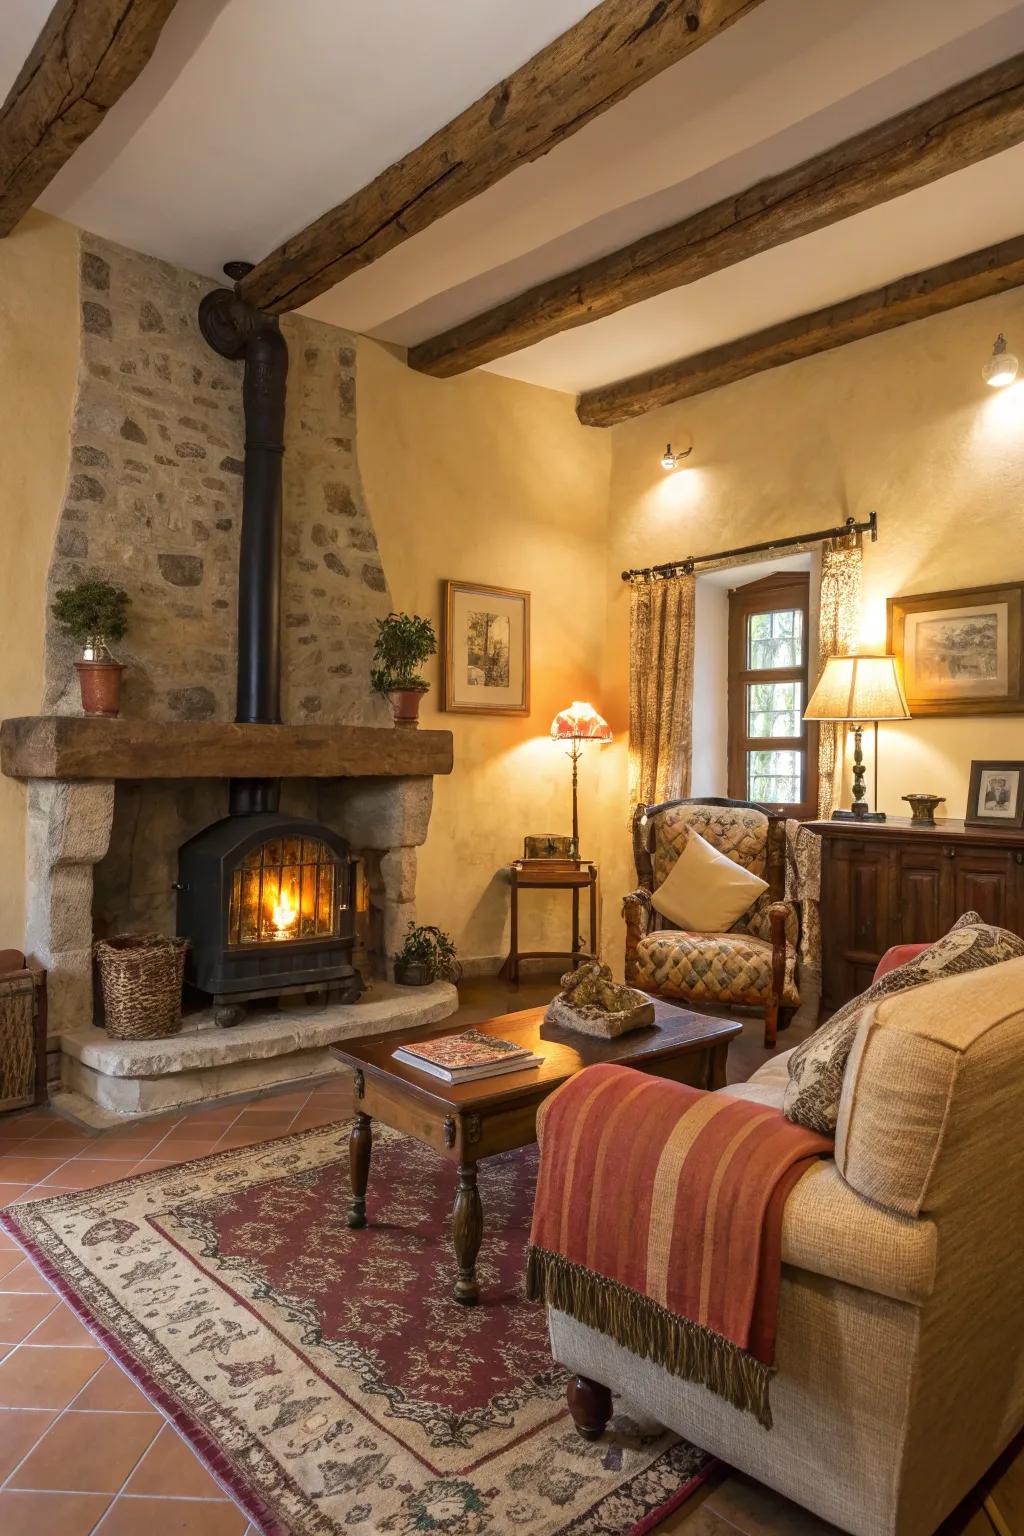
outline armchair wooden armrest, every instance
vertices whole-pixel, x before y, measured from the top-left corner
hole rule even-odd
[[[625,959],[624,971],[626,983],[630,985],[634,984],[636,973],[636,954],[639,941],[649,932],[652,912],[651,901],[652,893],[643,887],[623,897],[622,913],[626,926]]]

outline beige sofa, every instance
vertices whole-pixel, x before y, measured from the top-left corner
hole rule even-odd
[[[1024,1425],[1024,958],[887,998],[863,1019],[846,1074],[834,1162],[821,1163],[802,1179],[787,1204],[783,1233],[783,1271],[770,1431],[702,1388],[680,1380],[554,1309],[548,1316],[554,1357],[571,1371],[622,1394],[629,1404],[856,1536],[928,1536]],[[788,1052],[727,1093],[781,1106]]]

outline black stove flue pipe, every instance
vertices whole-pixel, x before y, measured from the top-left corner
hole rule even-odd
[[[237,722],[249,724],[280,724],[282,473],[288,350],[276,319],[243,302],[231,289],[218,289],[205,296],[198,309],[202,335],[217,353],[232,360],[244,360],[243,395],[245,446],[238,589]],[[280,780],[238,779],[230,781],[230,814],[247,815],[279,809]],[[237,283],[252,267],[248,263],[234,262],[225,265],[225,273]]]

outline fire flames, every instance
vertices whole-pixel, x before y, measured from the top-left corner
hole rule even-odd
[[[299,908],[286,891],[281,890],[276,901],[272,903],[271,914],[275,938],[285,939],[293,937],[299,914]]]

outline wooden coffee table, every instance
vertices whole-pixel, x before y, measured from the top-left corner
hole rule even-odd
[[[715,1089],[725,1085],[728,1045],[743,1027],[738,1022],[699,1015],[657,999],[655,1024],[611,1041],[595,1039],[544,1022],[544,1008],[538,1007],[496,1018],[473,1027],[518,1043],[544,1058],[540,1067],[452,1086],[393,1059],[396,1047],[457,1031],[451,1020],[406,1034],[394,1033],[333,1046],[334,1054],[354,1071],[355,1120],[350,1141],[352,1196],[347,1225],[354,1228],[366,1227],[366,1194],[369,1177],[374,1119],[421,1141],[458,1165],[458,1184],[451,1228],[459,1273],[453,1296],[464,1305],[474,1305],[480,1296],[475,1267],[483,1233],[483,1213],[477,1185],[478,1160],[535,1142],[538,1105],[554,1090],[585,1066],[612,1062],[700,1088]]]

